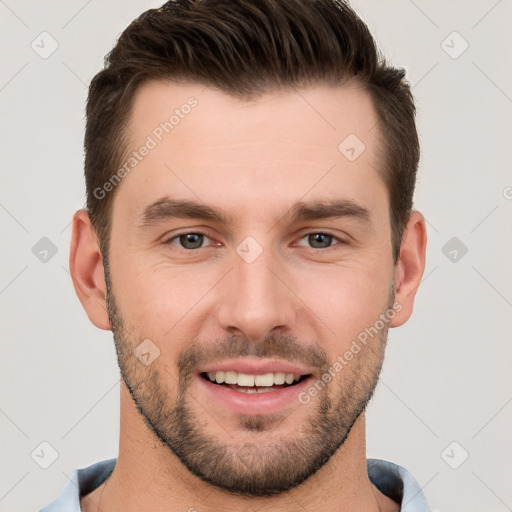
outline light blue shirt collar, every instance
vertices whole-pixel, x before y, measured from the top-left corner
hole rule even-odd
[[[420,486],[409,471],[394,463],[378,459],[367,459],[368,475],[373,484],[384,494],[401,504],[401,512],[429,512],[429,507]],[[80,501],[80,496],[88,494],[101,485],[114,468],[117,459],[113,458],[93,464],[85,468],[79,469],[74,472],[58,497],[51,503],[39,511],[41,512],[81,512]]]

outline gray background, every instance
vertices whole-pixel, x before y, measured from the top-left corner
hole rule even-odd
[[[429,243],[427,267],[412,319],[403,327],[392,330],[382,379],[368,413],[368,456],[391,460],[408,468],[416,476],[434,511],[512,511],[512,435],[511,337],[512,317],[512,175],[511,170],[512,118],[511,0],[454,1],[360,0],[352,3],[370,26],[385,53],[395,65],[406,66],[417,102],[422,159],[415,205],[428,219]],[[87,86],[123,28],[143,10],[161,5],[159,1],[52,1],[0,0],[0,42],[3,54],[0,70],[1,161],[0,222],[2,233],[2,258],[0,268],[0,303],[2,336],[0,422],[0,511],[36,510],[56,498],[73,470],[117,455],[119,420],[119,376],[111,334],[91,326],[74,292],[68,270],[69,224],[74,211],[83,206],[83,120]],[[52,463],[52,449],[40,443],[48,442],[59,455],[46,470],[40,466]],[[51,50],[52,37],[59,46],[47,59],[39,54]]]

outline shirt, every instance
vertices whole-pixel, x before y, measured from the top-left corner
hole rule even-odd
[[[388,461],[377,459],[367,459],[367,467],[370,480],[381,492],[394,500],[401,505],[401,512],[430,512],[427,502],[419,485],[410,472],[401,466]],[[75,470],[71,478],[67,483],[58,497],[38,512],[81,512],[80,497],[91,492],[103,483],[113,470],[117,459],[115,458],[95,463],[85,468]]]

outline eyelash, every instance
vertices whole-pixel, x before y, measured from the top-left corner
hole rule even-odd
[[[326,248],[320,248],[308,247],[311,251],[316,252],[321,252],[325,253],[336,249],[338,245],[342,245],[347,243],[335,235],[325,231],[313,231],[304,234],[298,239],[301,240],[311,235],[317,234],[321,234],[331,236],[333,240],[338,242]],[[194,234],[201,235],[213,240],[206,232],[199,230],[192,231],[187,231],[179,233],[168,239],[163,243],[173,245],[172,241],[177,239],[182,236],[190,234]],[[200,247],[197,249],[188,249],[181,247],[178,248],[188,252],[193,252],[199,249],[203,249],[206,247]]]

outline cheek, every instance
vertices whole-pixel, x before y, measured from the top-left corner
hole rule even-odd
[[[215,313],[223,298],[230,297],[230,292],[225,289],[226,283],[219,282],[230,266],[230,262],[178,266],[147,257],[143,254],[131,255],[124,252],[124,257],[119,257],[111,264],[116,301],[125,319],[141,339],[148,338],[158,343],[161,349],[179,353],[190,341],[205,331],[217,328]],[[387,261],[380,255],[368,252],[357,257],[348,257],[340,264],[323,264],[316,262],[293,264],[282,262],[283,278],[291,290],[287,297],[297,310],[295,325],[288,326],[294,333],[307,332],[335,356],[343,351],[360,332],[374,323],[388,303],[392,274]]]
[[[177,332],[182,331],[194,316],[202,299],[213,286],[218,279],[213,269],[201,268],[197,267],[193,269],[181,268],[160,262],[152,264],[149,259],[135,258],[129,263],[127,258],[117,269],[115,285],[116,300],[127,321],[137,329],[138,334],[151,339],[160,340],[169,337],[175,338]]]
[[[373,325],[388,305],[391,288],[392,272],[382,268],[382,262],[376,262],[375,266],[367,265],[353,265],[315,272],[310,272],[303,279],[311,286],[303,286],[302,291],[298,294],[324,327],[326,339],[331,339],[331,352],[337,354],[344,350],[365,328]]]

